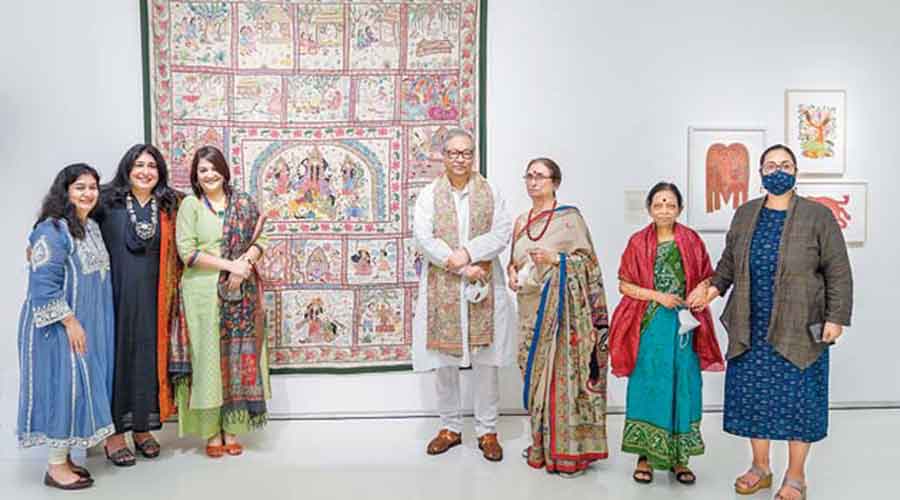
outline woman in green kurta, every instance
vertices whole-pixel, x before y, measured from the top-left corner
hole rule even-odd
[[[267,241],[260,231],[263,221],[252,199],[247,194],[233,192],[229,185],[230,173],[223,154],[214,147],[199,148],[192,162],[190,177],[194,195],[185,198],[177,217],[176,234],[179,254],[186,265],[181,282],[183,327],[173,338],[170,372],[174,381],[179,416],[179,435],[193,434],[207,439],[206,451],[209,456],[238,455],[243,451],[236,436],[265,424],[267,416],[265,402],[269,395],[268,373],[259,286],[253,265],[262,255]]]

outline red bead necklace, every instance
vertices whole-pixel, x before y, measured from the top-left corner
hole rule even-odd
[[[558,200],[554,199],[553,207],[551,209],[543,228],[537,237],[532,236],[531,231],[531,225],[535,220],[535,218],[532,218],[533,212],[533,208],[529,210],[528,219],[526,225],[526,232],[527,236],[531,241],[535,242],[541,239],[544,235],[548,229],[554,215]],[[540,212],[537,216],[538,218],[544,212]]]

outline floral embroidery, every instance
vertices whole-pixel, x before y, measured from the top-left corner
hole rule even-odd
[[[82,264],[82,270],[84,274],[91,274],[100,270],[101,275],[101,279],[105,279],[106,275],[110,268],[110,260],[99,227],[94,220],[89,220],[85,226],[85,237],[81,240],[75,240],[76,251]]]
[[[73,313],[64,298],[59,298],[51,301],[45,305],[33,308],[34,324],[37,327],[43,327],[58,321]]]
[[[104,427],[97,429],[92,436],[85,438],[80,437],[62,438],[58,439],[52,438],[43,433],[27,433],[19,436],[19,447],[26,448],[43,445],[53,448],[90,448],[102,442],[108,437],[114,434],[115,430],[113,425],[109,425]]]
[[[50,260],[51,254],[47,241],[46,236],[41,236],[31,249],[31,267],[32,271],[35,271]]]
[[[256,383],[257,375],[257,365],[256,356],[253,354],[243,354],[241,357],[241,381],[242,385],[251,386]]]

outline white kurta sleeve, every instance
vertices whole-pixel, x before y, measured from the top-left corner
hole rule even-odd
[[[417,199],[414,212],[413,233],[416,244],[425,257],[429,262],[442,268],[444,267],[452,251],[446,242],[434,236],[434,216],[433,183],[421,191]]]
[[[503,252],[508,245],[511,237],[513,226],[513,220],[506,208],[505,201],[497,190],[492,187],[494,202],[494,211],[492,225],[490,231],[471,240],[464,245],[473,263],[492,260]]]

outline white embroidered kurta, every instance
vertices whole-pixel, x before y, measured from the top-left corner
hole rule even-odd
[[[489,183],[494,198],[494,209],[492,226],[489,232],[469,240],[469,184],[462,190],[450,189],[456,207],[460,243],[469,253],[472,263],[492,260],[492,284],[494,296],[494,337],[491,345],[471,354],[468,344],[468,304],[463,295],[464,283],[459,288],[460,299],[463,357],[457,358],[427,349],[427,287],[429,266],[423,266],[413,324],[413,367],[415,371],[426,371],[447,366],[467,366],[474,364],[492,366],[508,366],[514,361],[516,353],[516,320],[513,300],[506,286],[504,269],[499,257],[509,244],[513,227],[511,218],[506,209],[504,200],[497,189]],[[453,249],[445,242],[434,237],[434,181],[419,193],[414,212],[414,238],[426,262],[443,268]]]

